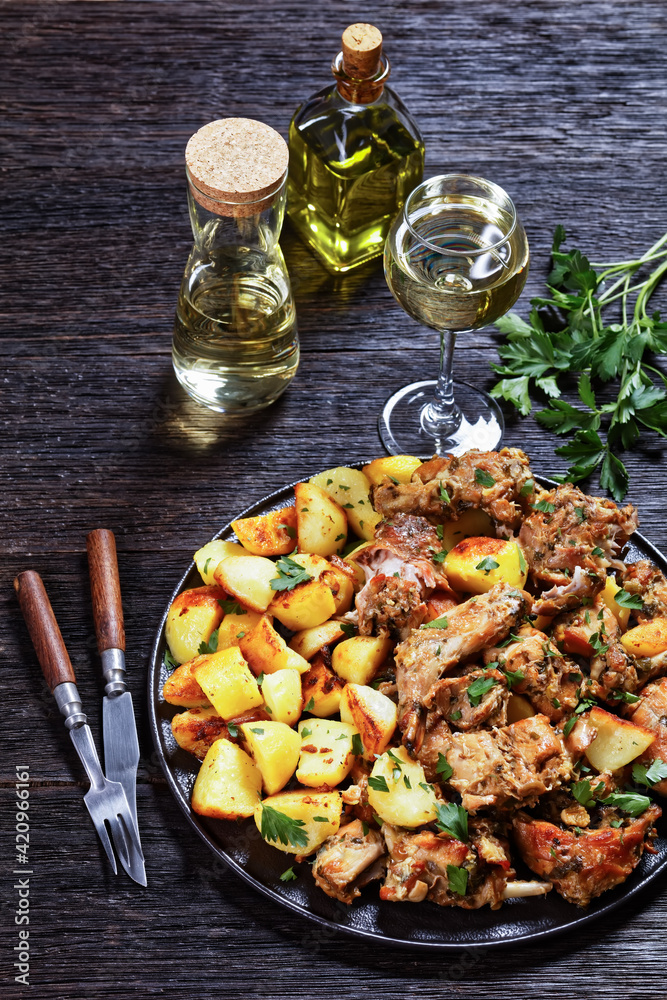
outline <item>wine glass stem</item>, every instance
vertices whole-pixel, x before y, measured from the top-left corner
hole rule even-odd
[[[441,332],[440,353],[440,372],[435,388],[433,400],[423,408],[421,420],[422,426],[428,433],[437,438],[448,435],[455,431],[461,422],[461,413],[454,399],[452,370],[454,349],[456,341],[456,333],[445,329]]]

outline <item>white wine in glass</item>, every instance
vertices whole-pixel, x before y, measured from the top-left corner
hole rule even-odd
[[[465,383],[455,383],[452,378],[453,351],[457,335],[469,333],[496,321],[514,305],[524,286],[528,271],[529,254],[526,236],[511,199],[498,185],[470,175],[452,174],[434,177],[414,189],[393,224],[385,245],[385,274],[390,290],[409,315],[441,333],[441,369],[438,381],[417,382],[403,388],[387,400],[379,420],[380,437],[390,454],[408,453],[423,457],[445,453],[460,454],[471,448],[494,449],[502,438],[504,426],[501,410],[487,394]]]

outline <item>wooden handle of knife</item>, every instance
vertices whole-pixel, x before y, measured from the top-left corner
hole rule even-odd
[[[74,671],[50,602],[41,578],[37,572],[29,570],[20,573],[15,579],[14,584],[22,612],[43,673],[51,691],[60,684],[65,682],[76,683]]]
[[[99,653],[111,648],[125,650],[125,634],[115,537],[109,529],[95,529],[87,535],[87,546],[91,583],[92,603]]]

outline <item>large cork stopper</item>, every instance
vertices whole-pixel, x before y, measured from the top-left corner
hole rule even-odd
[[[261,122],[244,118],[228,118],[212,122],[199,129],[188,142],[185,156],[190,189],[196,201],[210,211],[223,216],[250,216],[270,206],[286,175],[288,160],[288,144],[273,128]]]
[[[372,25],[364,23],[359,23],[349,26],[342,35],[343,71],[354,80],[367,80],[376,75],[379,69],[382,52],[382,35],[379,30]]]

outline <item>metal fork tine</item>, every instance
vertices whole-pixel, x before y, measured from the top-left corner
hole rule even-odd
[[[92,810],[84,797],[84,802],[88,810],[98,835],[101,841],[114,872],[117,876],[117,865],[116,860],[104,821],[98,822],[95,812]]]

